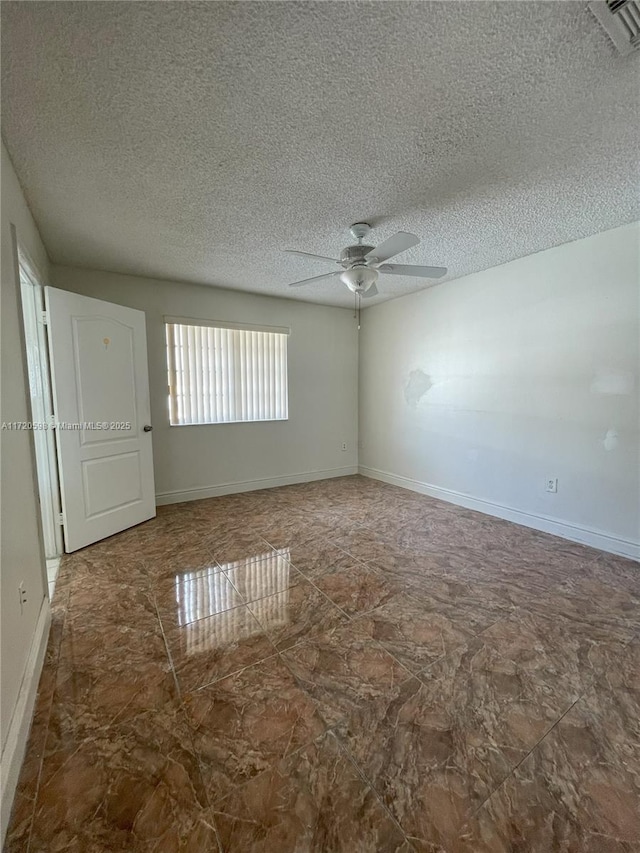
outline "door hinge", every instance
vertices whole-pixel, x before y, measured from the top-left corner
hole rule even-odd
[[[58,514],[58,524],[60,525],[64,525],[64,515],[62,512]]]
[[[41,313],[41,321],[44,326],[48,325],[48,312],[44,309]]]

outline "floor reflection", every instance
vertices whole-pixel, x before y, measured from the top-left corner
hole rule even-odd
[[[196,571],[183,573],[175,576],[175,583],[178,623],[181,627],[206,617],[226,611],[243,602],[237,591],[229,584],[224,574],[219,571],[213,572],[209,568]]]
[[[181,636],[183,652],[189,656],[236,644],[253,636],[263,633],[263,629],[253,617],[247,607],[241,606],[186,624],[180,632]]]
[[[223,564],[222,568],[243,597],[248,602],[254,601],[288,589],[290,584],[290,552],[289,547],[263,554]]]
[[[187,655],[194,655],[238,642],[288,621],[289,577],[290,572],[289,549],[281,549],[222,565],[222,571],[212,572],[208,569],[179,574],[175,579],[177,613],[184,649]],[[259,622],[243,604],[252,601],[252,609]]]

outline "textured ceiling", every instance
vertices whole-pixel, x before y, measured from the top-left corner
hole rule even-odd
[[[323,273],[330,265],[281,254],[285,247],[334,256],[349,242],[348,225],[362,219],[374,224],[374,244],[401,229],[419,234],[422,244],[398,257],[396,262],[447,265],[452,278],[638,219],[637,131],[639,54],[619,57],[584,2],[318,2],[88,2],[2,2],[2,133],[53,262],[201,283],[348,306],[353,296],[337,281],[289,291],[287,282]],[[425,287],[421,279],[383,276],[374,302]]]

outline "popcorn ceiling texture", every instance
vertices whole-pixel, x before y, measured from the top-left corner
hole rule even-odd
[[[362,219],[374,224],[374,244],[401,229],[418,233],[423,243],[399,257],[398,262],[448,265],[451,279],[638,219],[637,127],[640,54],[620,58],[584,2],[372,2],[244,2],[230,3],[2,2],[2,133],[53,262],[220,286],[338,305],[352,305],[352,295],[337,280],[290,291],[286,283],[330,270],[328,263],[283,255],[281,249],[294,248],[335,257],[350,241],[348,225]],[[425,287],[420,279],[380,276],[378,301]]]

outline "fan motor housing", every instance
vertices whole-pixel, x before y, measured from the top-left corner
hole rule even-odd
[[[341,264],[346,268],[347,268],[355,264],[366,264],[367,262],[365,256],[375,248],[373,246],[356,244],[356,245],[349,246],[342,250],[340,257]]]

